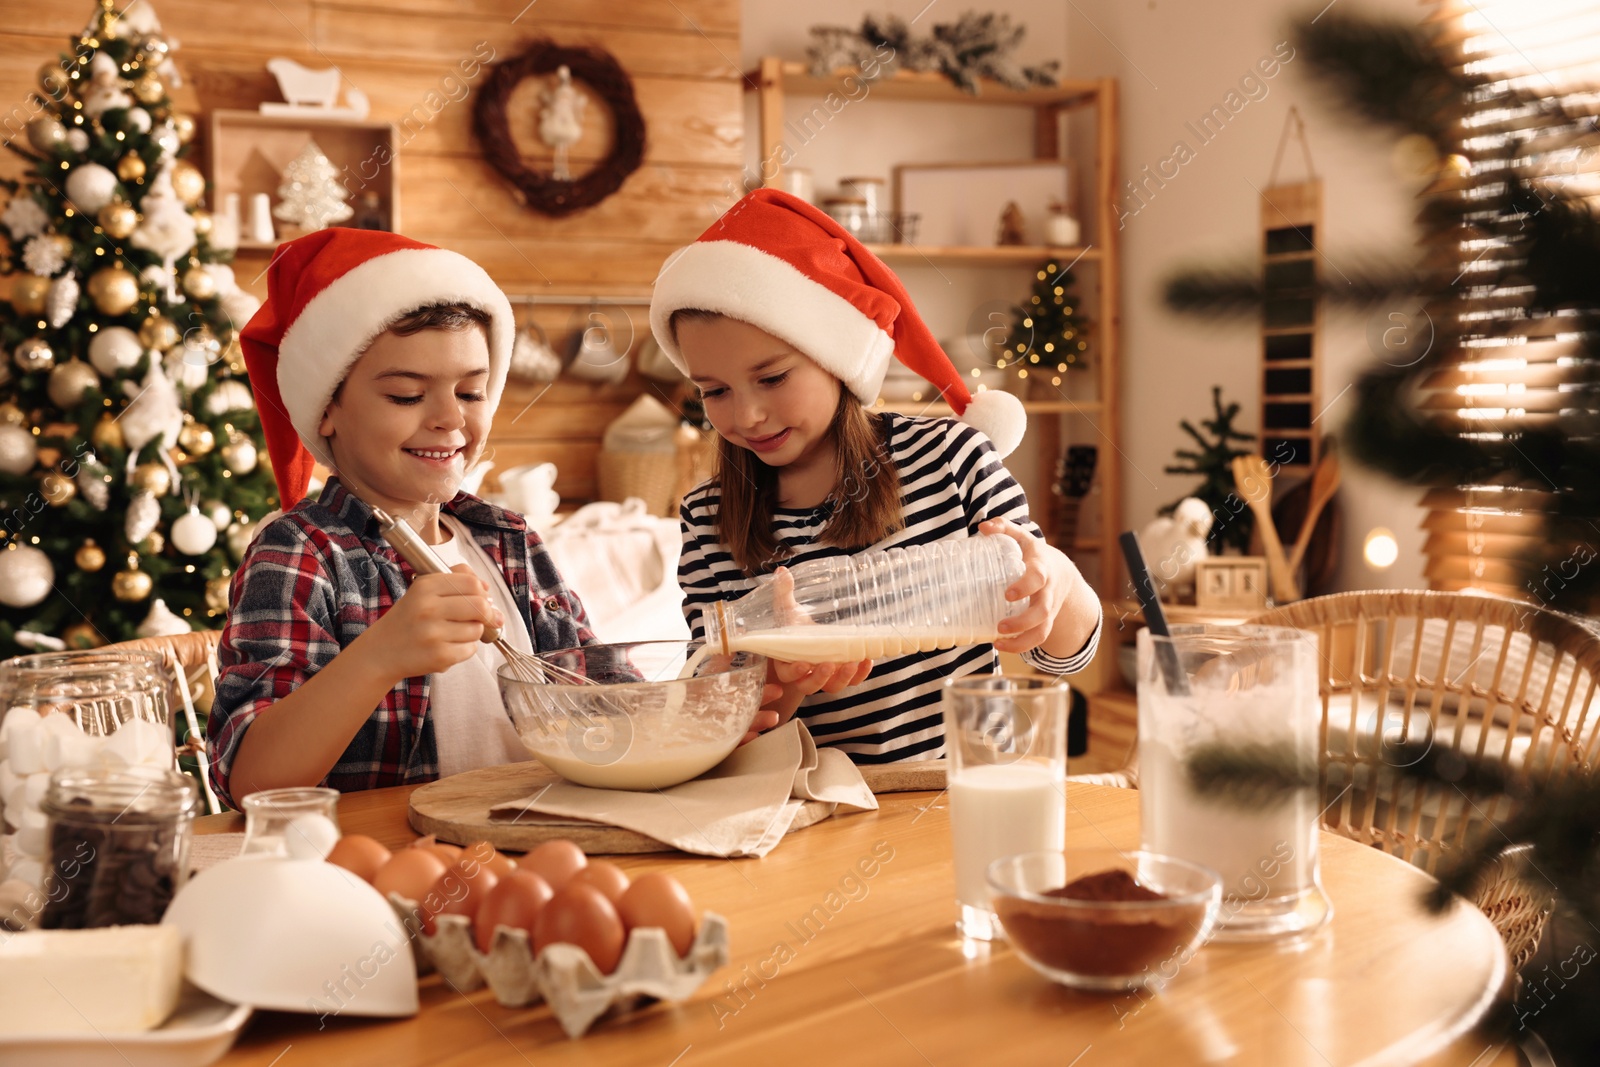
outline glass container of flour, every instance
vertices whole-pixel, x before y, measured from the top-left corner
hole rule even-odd
[[[1224,892],[1216,938],[1238,940],[1306,934],[1331,918],[1331,907],[1321,887],[1318,857],[1318,743],[1321,715],[1318,685],[1317,647],[1314,635],[1283,627],[1174,626],[1168,638],[1141,629],[1137,637],[1139,769],[1142,848],[1206,866],[1220,873]],[[1287,789],[1268,800],[1199,795],[1191,779],[1191,770],[1223,752],[1267,759],[1304,787]]]
[[[1007,602],[1004,591],[1024,573],[1020,547],[1007,535],[983,535],[808,561],[790,568],[736,601],[715,603],[702,612],[707,647],[724,653],[745,651],[796,662],[847,662],[990,642],[999,637],[998,622],[1026,608],[1026,601]]]

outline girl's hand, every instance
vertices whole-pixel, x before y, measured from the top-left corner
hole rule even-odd
[[[792,718],[804,697],[819,691],[834,693],[858,684],[865,679],[872,666],[872,660],[849,663],[808,664],[769,660],[768,681],[763,691],[762,706],[741,744],[747,743],[760,734],[783,724]]]
[[[1019,653],[1038,647],[1048,638],[1058,616],[1067,602],[1078,580],[1076,568],[1064,553],[1007,519],[991,519],[979,525],[979,533],[1008,535],[1019,544],[1025,565],[1024,574],[1004,592],[1008,601],[1029,600],[1028,606],[1021,612],[999,623],[1001,637],[993,643],[998,651]]]

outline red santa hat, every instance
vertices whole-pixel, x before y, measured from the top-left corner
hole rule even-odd
[[[492,409],[498,402],[506,379],[516,326],[508,299],[480,266],[459,254],[386,232],[334,227],[319,230],[278,246],[268,269],[268,298],[239,335],[280,495],[281,507],[290,508],[304,496],[316,460],[333,469],[333,457],[318,429],[324,413],[352,365],[376,337],[406,315],[426,306],[460,302],[488,313],[490,369],[485,398]]]
[[[650,310],[651,329],[664,354],[685,374],[688,370],[670,325],[673,312],[691,307],[719,313],[755,326],[786,342],[836,376],[864,405],[876,401],[891,355],[935,386],[960,419],[985,433],[1003,456],[1020,444],[1027,421],[1021,402],[1009,394],[989,389],[974,396],[924,323],[896,275],[832,218],[796,196],[765,188],[744,196],[692,244],[674,253],[664,264],[655,284]]]

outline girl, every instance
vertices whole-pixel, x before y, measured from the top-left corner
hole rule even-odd
[[[1013,537],[1020,545],[1027,569],[1005,596],[1029,602],[1023,612],[1001,623],[998,642],[852,664],[774,664],[771,679],[783,685],[782,696],[768,703],[757,729],[775,726],[799,711],[818,744],[840,747],[859,763],[934,758],[942,754],[941,684],[948,677],[999,669],[996,651],[1021,652],[1038,671],[1076,672],[1089,662],[1099,637],[1100,603],[1067,556],[1049,545],[1029,517],[1024,493],[1000,462],[1021,440],[1025,422],[1019,401],[999,391],[971,397],[892,272],[833,220],[802,200],[771,189],[745,196],[696,242],[671,256],[657,279],[651,306],[651,326],[661,348],[698,388],[720,438],[718,475],[686,496],[681,510],[684,544],[678,574],[694,636],[705,635],[699,612],[715,601],[737,599],[778,567],[823,557],[992,533]],[[962,420],[867,412],[877,395],[891,355],[936,385]]]

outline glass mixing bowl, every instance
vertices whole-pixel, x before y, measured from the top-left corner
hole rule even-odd
[[[713,654],[698,664],[691,678],[678,677],[700,643],[684,640],[591,645],[538,655],[498,669],[498,683],[507,714],[527,749],[548,767],[572,782],[592,787],[637,790],[662,789],[693,779],[724,760],[748,731],[759,708],[766,676],[767,658],[753,653]],[[545,681],[532,680],[540,667],[551,671]]]

